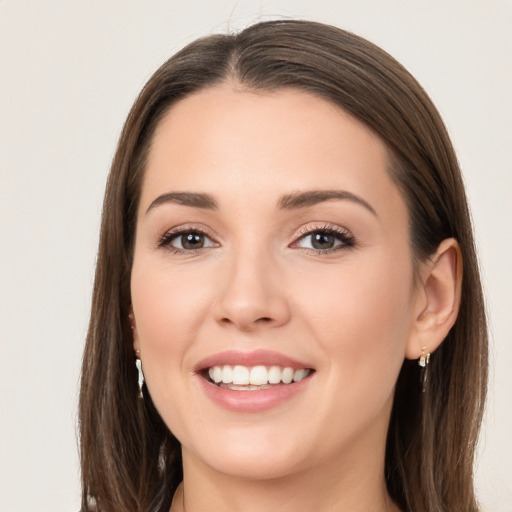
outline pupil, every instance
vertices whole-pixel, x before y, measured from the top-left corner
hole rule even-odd
[[[188,233],[190,234],[183,235],[181,240],[183,249],[195,249],[203,246],[204,240],[204,235],[197,233]]]
[[[322,233],[318,233],[313,236],[312,244],[315,249],[328,249],[334,246],[335,239],[333,235]]]

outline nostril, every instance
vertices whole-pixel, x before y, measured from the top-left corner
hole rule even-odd
[[[272,323],[273,319],[270,317],[262,317],[255,319],[252,323],[253,325],[258,324],[263,324],[263,325],[267,324]],[[238,322],[235,322],[231,319],[229,317],[225,317],[220,319],[220,322],[224,324],[235,324]],[[250,323],[252,322],[248,322],[248,326]]]

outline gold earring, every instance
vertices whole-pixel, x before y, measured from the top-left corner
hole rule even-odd
[[[422,393],[425,393],[426,391],[428,380],[428,368],[427,368],[429,361],[430,357],[430,353],[426,352],[427,347],[423,347],[421,356],[418,360],[418,364],[421,368],[420,373],[420,388]]]
[[[428,365],[430,357],[430,353],[427,353],[426,351],[427,347],[423,347],[422,349],[422,353],[418,361],[418,365],[423,368],[426,368],[427,364]]]

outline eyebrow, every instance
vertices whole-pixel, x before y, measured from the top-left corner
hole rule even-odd
[[[186,192],[169,192],[161,195],[152,202],[146,211],[146,215],[151,210],[163,204],[170,203],[175,203],[191,207],[212,210],[218,209],[218,205],[214,198],[210,194]]]
[[[347,200],[352,201],[364,207],[374,215],[378,216],[375,210],[369,203],[359,196],[347,191],[339,190],[314,190],[312,191],[299,192],[283,196],[279,201],[278,205],[280,209],[291,210],[309,207],[323,202],[335,200]]]
[[[306,208],[323,202],[335,200],[347,200],[352,201],[364,207],[374,215],[377,216],[375,209],[366,201],[359,196],[350,192],[341,190],[311,190],[313,191],[298,192],[282,196],[278,202],[278,208],[284,210],[292,210]],[[175,203],[191,207],[212,210],[218,209],[218,204],[212,195],[204,193],[182,192],[170,192],[158,196],[150,205],[145,213],[163,204],[170,203]]]

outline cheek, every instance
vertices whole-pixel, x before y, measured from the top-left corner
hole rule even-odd
[[[189,406],[190,391],[185,385],[191,369],[186,364],[187,352],[194,343],[194,335],[197,331],[200,319],[204,317],[207,311],[205,290],[200,284],[197,274],[170,269],[154,259],[141,258],[134,262],[131,279],[132,304],[136,323],[145,380],[154,405],[169,428],[181,439],[188,428],[183,422],[185,417],[192,416],[195,424],[201,421],[201,414]],[[187,414],[181,414],[176,411],[187,411]]]
[[[194,331],[194,326],[203,315],[207,307],[206,303],[207,297],[205,286],[201,286],[201,277],[195,274],[165,268],[165,264],[157,265],[153,262],[141,260],[135,263],[132,273],[131,284],[132,301],[142,350],[164,353],[170,351],[175,352],[180,350],[182,344],[186,343],[189,335]]]
[[[329,397],[317,404],[318,417],[330,418],[328,422],[322,422],[322,434],[334,443],[339,443],[341,439],[355,439],[358,433],[379,424],[385,433],[393,398],[396,381],[404,360],[405,347],[409,336],[411,324],[411,283],[412,269],[405,258],[399,266],[396,261],[382,257],[370,264],[347,265],[324,280],[330,286],[321,293],[312,295],[309,290],[309,299],[303,302],[303,317],[309,319],[308,329],[312,331],[312,338],[316,339],[323,359],[322,367],[327,369],[322,387],[333,390]]]
[[[403,258],[391,257],[385,254],[372,255],[368,259],[354,258],[334,271],[324,276],[316,275],[315,282],[307,283],[300,294],[305,298],[302,303],[303,317],[309,319],[309,328],[314,331],[313,337],[322,345],[323,353],[345,382],[363,382],[370,386],[378,386],[387,381],[389,390],[393,387],[404,358],[406,344],[410,334],[412,314],[412,264],[405,251]],[[327,284],[317,293],[311,293],[311,287],[323,282]]]
[[[187,390],[182,388],[184,381],[183,377],[190,373],[190,368],[187,364],[187,353],[195,341],[195,336],[208,310],[206,289],[201,284],[201,273],[191,273],[170,268],[157,260],[148,258],[141,258],[134,262],[131,280],[132,303],[135,317],[145,379],[155,405],[168,424],[173,412],[180,407],[179,402],[188,396]]]

